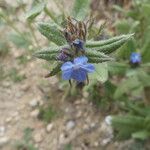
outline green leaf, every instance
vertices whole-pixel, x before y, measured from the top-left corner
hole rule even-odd
[[[85,19],[86,16],[89,10],[90,2],[90,0],[75,0],[74,7],[72,13],[73,17],[79,20],[81,20]]]
[[[89,48],[99,47],[107,45],[118,41],[131,35],[132,34],[125,34],[127,35],[122,35],[114,37],[113,37],[109,39],[98,41],[87,41],[86,43],[86,47]]]
[[[141,84],[136,76],[135,77],[131,77],[125,80],[121,83],[120,84],[117,89],[114,95],[114,98],[117,99],[118,99],[126,93],[126,94],[142,86],[141,85]]]
[[[120,116],[112,116],[112,120],[111,124],[112,126],[115,130],[117,134],[117,138],[122,139],[127,139],[131,137],[132,133],[139,131],[145,128],[144,123],[145,119],[146,118],[137,116],[129,115],[122,115]]]
[[[32,7],[31,10],[26,13],[26,19],[29,19],[27,20],[32,21],[34,19],[42,12],[45,7],[45,3],[43,2],[41,3],[39,3]]]
[[[123,63],[115,62],[111,62],[109,63],[108,64],[108,69],[111,75],[124,75],[128,67],[129,66]]]
[[[134,116],[128,115],[126,116],[113,116],[112,119],[112,126],[117,129],[120,130],[127,130],[125,131],[132,129],[133,131],[137,131],[143,128],[144,128],[144,117]]]
[[[35,54],[52,54],[59,53],[59,51],[65,46],[59,46],[61,47],[55,46],[50,46],[52,47],[47,47],[42,49],[39,51],[35,52]]]
[[[130,34],[130,35],[126,37],[121,39],[121,40],[114,42],[110,44],[99,47],[93,48],[90,50],[94,50],[102,52],[106,54],[109,54],[113,52],[119,48],[125,43],[129,40],[130,40],[133,35],[134,34]]]
[[[49,78],[51,76],[53,76],[60,72],[61,70],[62,63],[61,62],[57,62],[53,67],[50,72],[49,74]]]
[[[114,61],[114,59],[110,57],[106,58],[102,58],[94,57],[88,57],[88,61],[91,63],[96,63],[96,64],[109,61]]]
[[[40,22],[42,23],[38,23],[38,28],[41,33],[42,34],[50,41],[56,44],[57,45],[62,45],[66,43],[66,41],[64,37],[60,31],[57,25],[55,24],[46,23]]]
[[[141,130],[143,131],[139,131],[132,134],[132,137],[136,139],[144,140],[149,138],[150,136],[150,132],[149,132],[145,130]]]
[[[143,4],[141,8],[142,8],[142,14],[146,17],[148,18],[146,19],[149,19],[150,13],[150,4]]]
[[[36,52],[32,55],[35,57],[49,61],[56,60],[56,55],[57,57],[59,53],[62,48],[66,46],[64,45],[64,46],[57,47],[59,46],[57,46],[53,47],[55,46],[51,47],[53,46],[45,48],[44,48],[39,51]]]
[[[22,48],[27,48],[28,50],[28,48],[31,43],[28,36],[27,37],[25,32],[24,34],[26,37],[26,39],[22,36],[18,34],[14,33],[11,33],[9,36],[9,40],[14,43],[17,47]]]
[[[94,51],[86,50],[85,53],[85,55],[89,57],[93,57],[94,59],[94,57],[99,58],[110,58],[110,57],[101,52]]]
[[[107,81],[108,77],[108,72],[107,63],[99,63],[101,64],[97,64],[93,65],[95,66],[95,71],[92,75],[91,73],[91,78],[94,79],[95,79],[103,83],[106,81]]]

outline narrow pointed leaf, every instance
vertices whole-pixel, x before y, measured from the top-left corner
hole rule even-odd
[[[90,2],[90,0],[75,0],[74,7],[72,12],[72,16],[77,19],[80,20],[84,19],[86,16],[89,10]]]
[[[99,47],[93,48],[90,50],[94,50],[102,52],[106,54],[109,54],[113,52],[119,48],[130,39],[131,39],[132,36],[128,36],[124,38],[123,38],[120,40],[110,44]]]
[[[43,10],[45,6],[45,5],[44,1],[43,3],[39,3],[34,6],[33,7],[31,10],[26,13],[26,20],[27,18],[30,22],[31,21],[37,17]]]
[[[139,131],[132,134],[132,137],[136,139],[144,140],[150,137],[150,132],[145,130],[141,130],[143,131]]]
[[[109,57],[107,58],[98,58],[94,57],[93,59],[93,57],[89,57],[88,60],[90,63],[100,63],[110,61],[114,61],[114,59]]]
[[[53,76],[57,74],[57,73],[61,71],[61,68],[62,64],[63,63],[59,62],[55,65],[54,66],[50,72],[49,76]]]
[[[91,57],[95,57],[98,58],[96,57],[101,58],[110,58],[110,57],[101,52],[95,51],[90,51],[88,50],[85,52],[86,56]]]
[[[63,35],[60,31],[57,25],[48,23],[44,23],[42,22],[38,24],[38,28],[41,33],[42,34],[50,41],[56,44],[57,45],[62,45],[66,43],[66,41]]]
[[[60,51],[62,47],[60,47],[54,46],[56,47],[48,47],[44,48],[39,51],[35,52],[35,54],[52,54],[59,53],[59,51]]]
[[[133,35],[134,34],[128,34],[126,35],[122,35],[114,37],[113,37],[109,39],[98,41],[87,41],[86,44],[87,49],[88,48],[92,48],[99,47],[111,44],[112,43],[116,42],[124,38],[126,38]]]
[[[57,54],[50,54],[46,53],[48,54],[39,53],[35,53],[34,56],[38,58],[43,59],[49,61],[53,61],[51,60],[55,61],[57,56]]]
[[[89,76],[91,76],[91,79],[95,80],[95,79],[103,83],[107,81],[108,77],[108,72],[107,63],[101,63],[97,64],[94,64],[95,68],[95,72]]]

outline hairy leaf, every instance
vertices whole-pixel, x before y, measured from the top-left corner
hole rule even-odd
[[[96,64],[108,61],[113,61],[114,59],[110,57],[106,58],[102,58],[92,57],[88,57],[89,62],[92,63],[98,63]]]
[[[50,72],[49,74],[49,78],[51,76],[57,75],[56,74],[61,71],[62,62],[61,64],[61,62],[57,62],[56,66],[55,64],[54,66]]]
[[[96,57],[101,58],[108,58],[110,57],[104,54],[105,53],[94,51],[90,51],[88,50],[85,52],[86,56],[91,57],[95,57],[98,58]]]
[[[31,21],[37,17],[43,10],[45,7],[45,3],[43,2],[41,3],[39,3],[34,6],[33,5],[33,9],[32,7],[31,10],[26,13],[26,20],[27,18],[30,22]]]
[[[139,139],[144,140],[150,137],[150,132],[149,132],[145,130],[141,130],[143,131],[139,131],[132,134],[132,137],[136,139]]]
[[[49,61],[53,61],[51,60],[55,61],[57,56],[57,54],[45,54],[35,53],[34,56],[38,58],[43,59]]]
[[[94,50],[102,52],[106,54],[109,54],[113,52],[119,48],[133,36],[131,35],[130,35],[126,37],[121,39],[120,40],[110,44],[101,46],[101,47],[92,48],[91,50]]]
[[[38,24],[38,28],[41,33],[42,34],[49,40],[56,44],[57,45],[62,45],[66,43],[66,41],[64,37],[58,28],[58,26],[54,24],[46,23],[41,22],[41,23]]]
[[[85,18],[88,12],[90,4],[90,0],[75,0],[74,7],[72,13],[73,17],[79,20],[81,20]]]
[[[103,82],[107,81],[108,77],[108,72],[107,63],[102,63],[98,64],[95,64],[95,73],[92,74],[92,76],[93,78],[98,80],[99,81],[105,83]]]
[[[133,34],[128,34],[126,35],[122,35],[114,37],[113,37],[109,39],[98,41],[87,41],[86,44],[87,49],[88,48],[92,48],[104,46],[110,44],[111,44],[120,40],[124,38],[126,38],[132,35]]]

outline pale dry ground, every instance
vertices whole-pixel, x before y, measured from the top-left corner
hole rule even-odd
[[[66,144],[71,143],[73,147],[73,150],[101,150],[105,149],[112,150],[117,148],[119,150],[120,144],[111,142],[112,131],[110,127],[104,122],[104,118],[100,112],[90,103],[85,99],[78,99],[73,102],[69,102],[69,100],[61,101],[63,93],[58,90],[57,80],[56,78],[44,79],[43,76],[46,71],[42,68],[41,61],[33,61],[28,62],[25,66],[18,66],[20,69],[20,73],[24,74],[28,78],[18,83],[13,83],[9,80],[1,82],[0,91],[0,127],[4,127],[5,131],[1,132],[0,139],[7,138],[7,141],[0,144],[0,150],[16,150],[15,145],[18,141],[23,140],[23,133],[24,129],[29,128],[33,129],[32,137],[32,141],[35,146],[40,150],[65,150],[64,147]],[[46,103],[44,96],[51,96],[48,100],[56,108],[60,115],[50,123],[54,126],[48,132],[46,128],[47,124],[39,120],[38,120],[36,116],[31,116],[32,112],[37,109],[30,106],[30,102],[34,99],[39,100],[42,104]],[[9,59],[5,59],[5,64],[10,65],[7,67],[11,67],[11,62],[16,62],[15,58],[12,53]]]
[[[31,59],[27,64],[23,65],[19,65],[16,57],[26,53],[25,51],[12,47],[10,50],[10,53],[6,58],[2,59],[2,63],[6,71],[14,67],[18,68],[20,74],[24,74],[26,77],[26,79],[22,81],[17,83],[13,83],[10,79],[6,79],[0,82],[0,150],[16,150],[16,147],[14,146],[18,141],[23,140],[23,133],[24,129],[29,128],[33,129],[32,137],[32,141],[35,146],[40,150],[65,150],[64,147],[66,144],[71,143],[73,147],[72,150],[124,150],[128,150],[128,146],[131,142],[123,143],[119,143],[111,141],[112,131],[110,127],[104,122],[104,118],[103,114],[90,103],[86,98],[73,100],[74,102],[69,101],[69,99],[64,101],[61,100],[64,93],[60,90],[58,85],[58,81],[55,77],[47,79],[42,77],[48,72],[43,68],[43,61]],[[46,123],[37,119],[36,111],[39,109],[38,107],[34,108],[31,107],[30,102],[34,100],[39,101],[41,105],[44,105],[47,101],[53,105],[57,110],[59,114],[51,123],[52,127],[48,132]],[[39,43],[44,42],[40,39],[46,40],[42,37],[44,36],[40,36]],[[57,7],[52,5],[52,2],[50,7],[52,7],[56,11]],[[19,17],[23,19],[23,14]],[[8,2],[12,2],[12,0],[8,0]],[[68,9],[71,5],[67,5]],[[44,97],[50,97],[47,99]]]
[[[20,73],[26,75],[27,79],[24,80],[18,83],[14,83],[10,80],[5,80],[1,82],[0,91],[0,117],[1,115],[0,123],[0,127],[4,127],[6,129],[1,133],[0,140],[6,137],[8,141],[0,145],[1,150],[15,150],[15,146],[16,142],[22,139],[23,135],[23,130],[26,128],[33,128],[33,142],[35,146],[39,148],[39,150],[52,150],[63,149],[63,145],[71,142],[74,146],[74,149],[81,149],[81,147],[85,149],[95,149],[99,145],[102,134],[101,133],[105,127],[103,124],[101,127],[101,121],[100,113],[89,103],[84,99],[80,100],[80,99],[72,103],[67,101],[62,102],[59,94],[61,94],[59,90],[57,90],[57,80],[55,77],[50,79],[43,79],[43,75],[44,75],[46,71],[42,69],[41,61],[34,61],[34,60],[23,66],[17,66],[20,70]],[[35,110],[35,108],[31,108],[30,103],[33,99],[39,100],[43,105],[44,101],[44,93],[40,91],[46,91],[47,97],[50,93],[51,98],[49,100],[58,110],[60,112],[59,117],[52,122],[53,126],[52,130],[48,133],[46,130],[46,123],[39,120],[35,117],[31,116],[31,112]],[[14,57],[12,53],[4,59],[4,64],[7,64],[5,68],[13,67],[18,64],[16,63],[15,55]],[[70,129],[68,129],[67,125],[69,121],[73,121],[75,125]],[[108,131],[107,135],[104,133],[104,139],[107,139],[109,134],[112,135]],[[34,139],[35,135],[40,136],[39,141]],[[86,147],[86,143],[88,143],[87,148]],[[14,62],[13,64],[10,63]]]
[[[65,150],[64,148],[66,145],[71,143],[72,147],[72,150],[129,150],[129,146],[135,142],[131,140],[124,142],[116,142],[112,140],[112,130],[110,126],[105,123],[104,118],[106,114],[104,116],[103,112],[95,108],[91,103],[86,100],[86,93],[84,98],[80,99],[76,99],[72,101],[69,99],[62,101],[63,91],[62,92],[58,85],[58,80],[54,77],[48,79],[42,78],[47,71],[42,67],[44,63],[41,61],[32,59],[25,65],[18,65],[17,63],[16,56],[19,56],[20,51],[16,49],[12,51],[3,61],[7,69],[12,67],[16,67],[20,70],[19,73],[24,75],[25,73],[26,79],[18,83],[14,83],[8,79],[1,81],[0,85],[0,150],[17,150],[15,146],[18,141],[23,141],[23,133],[24,129],[29,128],[33,129],[31,142],[32,142],[34,146],[38,148],[38,150]],[[39,109],[39,107],[32,107],[30,102],[34,100],[39,101],[41,106],[47,103],[52,105],[57,111],[58,115],[49,125],[51,126],[49,130],[46,122],[38,120],[36,115],[32,113]],[[144,147],[143,150],[147,150]],[[44,97],[48,97],[47,99]]]

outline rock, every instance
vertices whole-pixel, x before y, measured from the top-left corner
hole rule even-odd
[[[82,111],[78,111],[76,115],[77,118],[80,118],[82,115]]]
[[[14,112],[10,115],[15,118],[16,117],[20,114],[19,113],[18,111]]]
[[[83,93],[83,97],[86,98],[88,98],[89,94],[88,92],[84,91]]]
[[[103,121],[100,128],[100,132],[104,135],[103,136],[107,138],[107,137],[112,138],[113,136],[113,131],[112,127],[108,125],[104,122]]]
[[[51,123],[47,125],[46,130],[47,132],[51,132],[52,128],[53,128],[53,124]]]
[[[0,126],[0,136],[3,136],[6,130],[7,129],[3,126]]]
[[[111,143],[111,141],[113,137],[113,130],[111,126],[106,124],[105,120],[104,122],[102,122],[100,129],[100,133],[103,139],[104,140],[101,140],[100,144],[103,146],[107,145],[110,141]]]
[[[21,90],[20,92],[16,92],[15,95],[15,96],[19,101],[21,97],[22,97],[23,93]]]
[[[40,112],[39,109],[34,109],[36,110],[33,110],[30,114],[31,117],[37,118]]]
[[[12,117],[7,117],[9,118],[6,118],[5,122],[8,123],[10,123],[12,121]]]
[[[88,131],[90,128],[88,124],[84,124],[83,126],[83,130],[86,131]]]
[[[23,84],[21,88],[21,90],[23,90],[25,92],[30,88],[29,84]]]
[[[75,121],[71,120],[69,121],[68,121],[66,125],[66,129],[69,130],[73,129],[75,126]]]
[[[30,101],[29,104],[30,106],[34,108],[35,107],[39,105],[39,100],[35,99],[34,99]]]
[[[40,133],[36,133],[33,137],[34,141],[37,143],[38,143],[42,142],[43,138],[42,134]]]
[[[6,82],[8,81],[4,82],[3,83],[3,87],[7,88],[10,87],[11,83],[10,85],[10,82]]]
[[[3,146],[3,145],[8,143],[9,139],[8,137],[1,137],[0,140],[0,147]]]
[[[107,125],[111,125],[112,121],[112,117],[110,116],[106,116],[105,119],[105,121]]]
[[[95,124],[94,122],[90,124],[91,129],[92,128],[95,128],[96,126],[96,122]]]
[[[97,147],[99,146],[99,142],[94,142],[94,146]]]
[[[101,145],[104,146],[106,146],[110,141],[111,143],[111,138],[105,138],[107,139],[103,139],[101,142]]]

